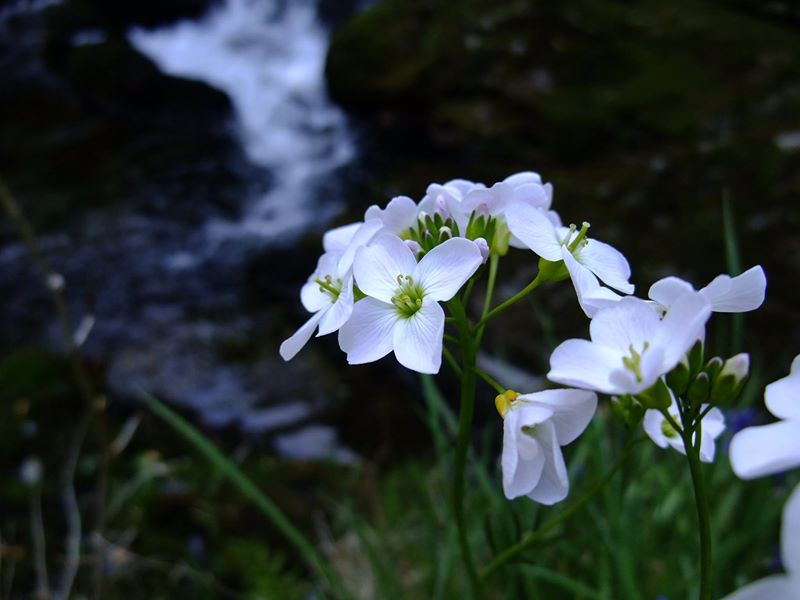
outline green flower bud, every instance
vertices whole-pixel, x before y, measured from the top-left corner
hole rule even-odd
[[[652,409],[666,409],[672,404],[672,397],[669,389],[663,379],[659,379],[654,385],[637,395],[636,398],[645,408]]]
[[[723,362],[721,358],[717,357],[712,357],[706,364],[704,371],[708,376],[711,382],[714,382],[717,376],[723,368]]]
[[[708,375],[704,372],[700,372],[690,384],[687,393],[687,398],[692,405],[698,406],[707,401],[710,390],[710,380]]]
[[[719,373],[713,383],[711,391],[711,402],[715,405],[725,405],[730,403],[738,397],[746,381],[749,374],[749,355],[746,353],[741,353],[726,360]]]
[[[698,340],[689,352],[688,355],[688,361],[690,372],[690,377],[701,372],[704,361],[704,350],[702,341]]]
[[[669,388],[678,396],[682,396],[686,391],[689,385],[690,375],[688,360],[684,357],[672,371],[667,374],[666,381]]]
[[[540,257],[539,264],[539,276],[545,281],[560,281],[569,278],[569,273],[563,261],[552,262]]]

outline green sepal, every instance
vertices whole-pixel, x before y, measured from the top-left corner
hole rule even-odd
[[[690,371],[690,377],[694,376],[701,372],[704,361],[704,350],[702,341],[698,340],[690,350],[687,357]]]
[[[632,429],[638,426],[642,419],[646,409],[630,395],[627,394],[619,397],[612,398],[611,407],[614,414],[625,424],[628,429]]]
[[[694,379],[689,386],[686,397],[692,406],[699,406],[708,400],[711,385],[710,383],[710,379],[707,373],[701,371]]]
[[[539,263],[539,277],[541,277],[543,281],[561,281],[569,277],[569,273],[564,262],[560,261],[555,262],[549,261],[543,258],[540,258]]]
[[[667,374],[666,381],[669,388],[678,396],[682,396],[686,391],[688,387],[690,379],[690,371],[688,363],[682,360],[674,369]]]
[[[672,404],[672,397],[669,389],[663,379],[659,378],[655,384],[646,390],[636,395],[636,399],[647,409],[666,409]]]

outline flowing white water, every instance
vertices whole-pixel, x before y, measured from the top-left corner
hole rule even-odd
[[[327,99],[324,78],[324,64],[328,40],[327,33],[318,21],[315,0],[226,0],[198,21],[186,21],[154,31],[135,29],[129,35],[131,42],[169,74],[203,81],[227,93],[234,106],[239,134],[248,157],[255,163],[269,169],[272,178],[270,189],[263,197],[250,201],[238,222],[214,222],[209,224],[209,232],[213,240],[247,236],[264,241],[298,232],[307,226],[320,207],[312,205],[316,189],[332,171],[348,162],[355,153],[344,114]],[[325,202],[327,211],[335,208],[335,203]]]

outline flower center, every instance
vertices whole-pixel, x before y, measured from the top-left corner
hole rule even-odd
[[[424,295],[424,291],[419,285],[415,283],[410,275],[404,275],[400,274],[397,277],[398,288],[391,300],[392,304],[396,307],[398,314],[403,318],[409,318],[422,308]]]
[[[629,346],[630,356],[626,356],[622,358],[622,362],[627,369],[634,373],[637,382],[641,383],[643,379],[641,371],[641,359],[643,354],[649,347],[649,342],[645,341],[641,352],[636,351],[632,344]]]
[[[330,297],[332,303],[335,303],[341,292],[342,284],[342,280],[338,278],[334,280],[331,275],[325,275],[324,278],[314,278],[313,281],[319,285],[320,291],[326,294]]]
[[[678,437],[678,433],[672,425],[665,418],[661,424],[661,431],[663,435],[667,438],[672,439]]]
[[[578,232],[576,224],[570,224],[569,229],[561,241],[561,245],[567,247],[570,252],[574,254],[575,251],[587,245],[588,241],[586,237],[590,224],[584,221],[582,224],[581,228]],[[574,234],[576,236],[572,239]],[[577,230],[577,235],[575,234]]]

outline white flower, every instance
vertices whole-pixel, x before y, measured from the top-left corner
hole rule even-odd
[[[457,225],[462,236],[465,234],[471,212],[462,205],[463,198],[473,190],[485,188],[484,184],[461,179],[455,179],[442,184],[433,183],[427,187],[426,194],[419,203],[420,214],[430,214],[439,213],[444,219],[451,218]]]
[[[563,384],[597,391],[612,395],[637,394],[652,386],[658,378],[671,370],[702,335],[711,311],[708,301],[699,294],[688,294],[678,299],[663,320],[647,301],[632,297],[625,297],[610,307],[599,310],[590,323],[590,340],[571,339],[560,344],[551,355],[549,379]]]
[[[568,269],[581,306],[590,318],[609,301],[614,301],[618,296],[609,290],[604,292],[597,280],[625,294],[633,294],[634,286],[628,282],[631,272],[626,258],[617,250],[608,244],[584,237],[587,225],[579,232],[573,227],[563,227],[540,208],[521,202],[513,202],[505,212],[509,229],[524,245],[546,260],[553,262],[564,261]]]
[[[318,337],[337,330],[345,323],[352,313],[354,301],[353,292],[353,277],[350,269],[342,265],[343,252],[327,252],[320,257],[317,267],[301,290],[301,301],[306,309],[314,314],[290,337],[281,344],[279,351],[282,358],[287,361],[294,357],[306,344],[315,330],[319,326]]]
[[[383,225],[380,233],[388,233],[399,235],[416,224],[418,216],[419,209],[417,205],[411,198],[404,196],[397,196],[390,201],[383,210],[376,205],[372,205],[366,210],[364,218],[366,223],[373,219],[378,219]]]
[[[781,561],[787,574],[769,576],[748,585],[725,597],[724,600],[800,600],[800,485],[795,488],[784,507],[781,534]]]
[[[792,362],[789,375],[768,385],[764,392],[765,403],[770,413],[782,420],[766,425],[745,428],[733,436],[730,446],[730,459],[733,470],[741,479],[750,479],[780,472],[800,466],[800,354]]]
[[[766,287],[766,279],[762,266],[756,266],[735,277],[723,274],[716,277],[706,286],[698,292],[708,299],[714,312],[737,313],[755,310],[763,304]],[[662,279],[653,284],[649,290],[648,297],[659,305],[665,313],[678,297],[686,293],[695,291],[691,284],[677,277],[671,276]]]
[[[671,447],[683,454],[687,453],[680,433],[673,428],[660,411],[653,409],[648,409],[645,413],[643,423],[644,430],[657,446],[664,448]],[[703,462],[712,463],[715,455],[715,439],[725,430],[724,416],[718,408],[714,407],[703,417],[701,427],[700,458]],[[668,410],[674,421],[680,426],[681,422],[677,406],[674,397]],[[705,404],[701,406],[701,410],[705,410],[709,406]]]
[[[440,369],[444,322],[444,313],[438,302],[450,300],[474,273],[482,262],[480,251],[473,242],[462,238],[452,238],[433,248],[418,263],[412,251],[398,237],[391,235],[380,235],[369,246],[358,250],[354,265],[354,273],[358,287],[367,297],[356,303],[351,317],[339,332],[340,347],[346,352],[349,364],[360,364],[378,360],[393,350],[398,361],[408,368],[424,373],[436,373]]]
[[[503,487],[506,498],[511,499],[525,495],[537,502],[551,505],[564,499],[568,494],[569,482],[560,446],[570,444],[585,430],[595,412],[597,404],[597,395],[583,390],[561,389],[521,395],[509,391],[497,398],[496,403],[499,411],[504,419],[504,432],[501,464],[503,477]]]

